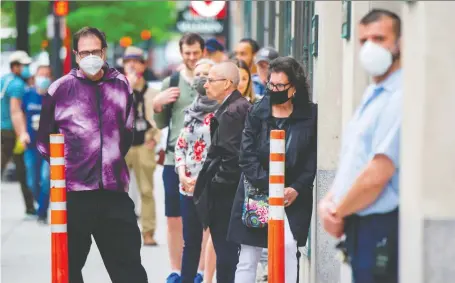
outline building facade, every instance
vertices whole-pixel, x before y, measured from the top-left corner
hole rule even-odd
[[[455,2],[437,1],[247,1],[230,1],[231,17],[231,49],[242,37],[251,37],[257,40],[261,46],[273,46],[284,56],[290,55],[302,62],[306,68],[312,88],[312,99],[319,104],[318,138],[318,168],[314,198],[315,210],[317,202],[326,194],[335,175],[343,127],[351,117],[370,81],[357,59],[360,47],[357,37],[358,22],[372,8],[382,8],[390,10],[401,16],[403,24],[402,28],[401,49],[404,78],[404,104],[403,113],[400,196],[400,282],[413,283],[452,282],[455,275],[455,207],[452,203],[455,199],[455,133],[453,124],[455,117],[455,38],[451,27],[455,26]],[[301,261],[301,282],[322,283],[352,283],[349,267],[341,264],[336,258],[335,249],[336,241],[323,231],[316,213],[314,213],[309,241]]]

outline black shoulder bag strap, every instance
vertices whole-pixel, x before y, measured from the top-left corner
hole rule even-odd
[[[169,105],[168,118],[169,124],[168,129],[168,133],[166,145],[166,153],[170,151],[170,152],[174,152],[175,150],[175,148],[171,145],[170,144],[171,130],[171,126],[172,110],[174,103],[173,103]],[[174,72],[170,77],[170,83],[169,87],[177,87],[179,86],[180,74],[179,72]]]

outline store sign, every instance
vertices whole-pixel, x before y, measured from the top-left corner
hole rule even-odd
[[[190,4],[193,11],[198,15],[204,17],[215,17],[219,19],[219,17],[224,17],[225,15],[226,1],[191,1]]]
[[[226,5],[225,1],[191,1],[190,5],[178,13],[178,18],[176,24],[176,28],[180,33],[193,32],[203,34],[218,35],[223,34],[226,28],[224,19],[226,15]],[[210,3],[204,3],[206,2],[212,2]]]

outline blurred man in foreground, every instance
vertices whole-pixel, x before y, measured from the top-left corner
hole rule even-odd
[[[387,10],[375,9],[362,18],[359,25],[360,61],[364,68],[373,79],[373,83],[367,88],[361,103],[344,132],[338,171],[330,191],[319,204],[319,213],[326,231],[338,239],[344,233],[346,237],[347,258],[352,268],[355,283],[398,283],[398,215],[399,199],[400,145],[402,94],[402,77],[400,55],[401,19],[395,14]]]

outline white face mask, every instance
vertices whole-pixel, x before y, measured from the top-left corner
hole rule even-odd
[[[92,76],[96,74],[100,71],[104,64],[104,60],[101,57],[93,55],[88,55],[90,56],[85,57],[80,61],[79,65],[82,70],[87,74]]]
[[[393,62],[393,56],[391,52],[385,48],[371,41],[367,41],[361,48],[359,55],[360,61],[363,67],[367,72],[369,74],[374,77],[380,76],[386,73],[389,69]]]

